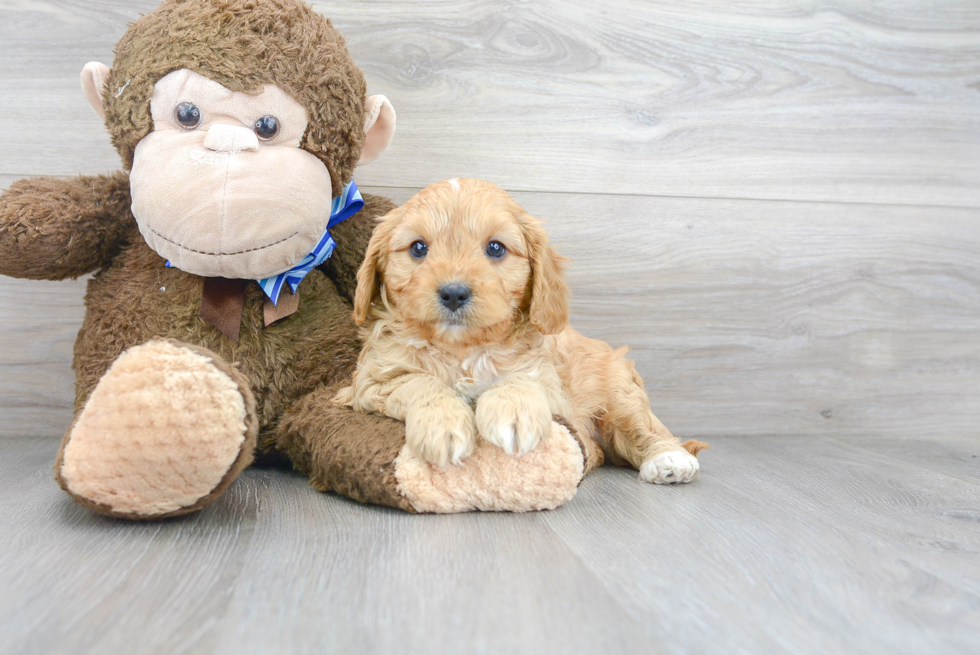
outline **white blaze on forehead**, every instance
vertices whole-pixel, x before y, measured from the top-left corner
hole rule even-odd
[[[458,178],[452,178],[448,180],[448,182],[453,189],[458,193],[461,189]]]
[[[216,124],[240,126],[251,129],[258,119],[270,115],[276,117],[279,123],[279,134],[265,144],[298,147],[308,124],[307,112],[301,104],[280,88],[270,84],[264,85],[262,93],[253,95],[231,91],[219,83],[188,69],[182,69],[168,74],[155,83],[151,103],[151,111],[155,131],[172,129],[181,130],[185,129],[175,121],[175,109],[181,102],[189,102],[201,109],[202,123],[195,129],[203,131]]]

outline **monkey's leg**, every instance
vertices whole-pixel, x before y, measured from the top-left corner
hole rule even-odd
[[[462,464],[443,467],[429,464],[415,457],[405,445],[404,424],[392,419],[358,412],[336,405],[333,400],[340,385],[316,390],[289,408],[279,423],[277,446],[291,458],[296,468],[308,476],[313,486],[321,491],[333,491],[362,502],[386,505],[414,512],[448,513],[470,511],[523,511],[555,508],[573,496],[585,472],[592,469],[601,457],[597,448],[582,445],[564,426],[554,423],[550,432],[537,448],[519,457],[508,455],[497,446],[484,442]]]
[[[99,381],[64,437],[55,467],[56,477],[62,488],[81,504],[101,514],[128,519],[156,519],[183,514],[200,509],[219,496],[251,461],[259,428],[254,399],[245,377],[234,367],[206,349],[169,340],[154,340],[124,351]]]

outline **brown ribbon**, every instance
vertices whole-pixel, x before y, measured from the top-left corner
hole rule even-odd
[[[233,341],[239,341],[242,314],[244,306],[246,289],[251,280],[210,277],[204,279],[199,314],[202,319],[215,327]],[[299,293],[293,294],[287,285],[281,293],[277,305],[266,297],[263,309],[264,325],[267,326],[296,312],[299,305]]]
[[[267,326],[296,312],[299,305],[299,293],[293,293],[288,285],[284,285],[278,299],[278,304],[273,304],[270,299],[266,296],[263,308],[264,320],[264,325]]]

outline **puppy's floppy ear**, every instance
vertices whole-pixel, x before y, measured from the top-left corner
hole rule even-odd
[[[357,284],[354,300],[354,319],[357,325],[361,325],[366,321],[373,303],[379,292],[379,275],[383,275],[390,237],[395,225],[399,222],[404,212],[403,208],[396,208],[387,214],[377,225],[368,244],[364,259],[357,273]]]
[[[529,307],[529,320],[542,334],[557,334],[567,327],[569,317],[569,291],[563,275],[563,263],[566,259],[557,253],[551,246],[542,222],[522,211],[518,217],[528,248],[528,256],[531,267],[531,295]]]

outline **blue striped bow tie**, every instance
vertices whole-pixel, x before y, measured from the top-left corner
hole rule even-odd
[[[292,268],[280,274],[256,281],[273,304],[277,304],[284,284],[288,284],[294,294],[299,284],[312,269],[322,264],[330,257],[336,246],[330,234],[329,229],[354,215],[363,208],[364,201],[355,183],[352,179],[344,188],[341,195],[332,200],[331,213],[326,229],[314,248],[307,256]]]
[[[324,232],[311,252],[297,264],[283,273],[256,281],[273,304],[277,304],[284,284],[288,284],[294,294],[300,283],[312,269],[320,265],[330,257],[336,246],[336,242],[332,238],[329,229],[351,217],[363,208],[364,201],[354,181],[352,180],[344,187],[340,196],[332,199],[330,218]],[[171,261],[166,261],[166,267],[172,267]]]

